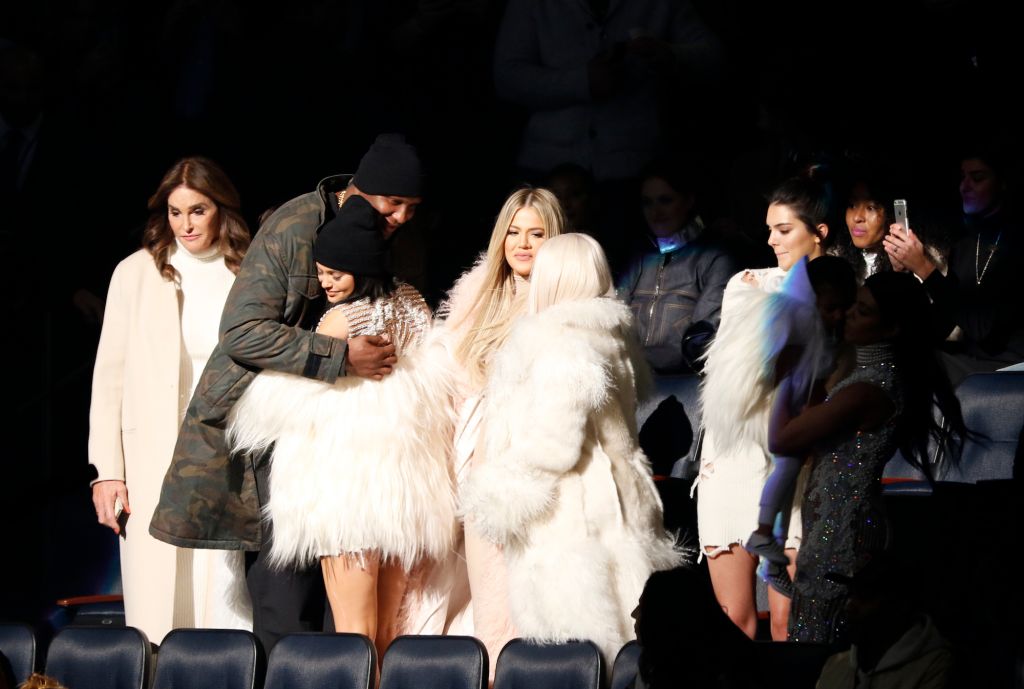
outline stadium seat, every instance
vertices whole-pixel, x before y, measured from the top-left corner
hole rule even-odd
[[[502,650],[497,660],[494,689],[600,689],[602,678],[602,660],[598,648],[590,641],[573,641],[555,644],[537,644],[521,639],[512,639]]]
[[[144,633],[132,627],[115,628],[111,627],[67,627],[55,636],[48,650],[45,673],[72,689],[146,689],[151,659],[151,646]]]
[[[488,680],[489,668],[486,649],[480,641],[472,637],[462,636],[401,636],[394,640],[385,653],[382,663],[380,689],[485,689]]]
[[[255,636],[250,632],[242,630],[198,629],[176,629],[167,634],[159,648],[153,685],[153,689],[252,689],[262,683],[262,651]]]
[[[35,668],[36,640],[34,632],[29,625],[13,623],[0,624],[0,672],[7,678],[9,686],[14,687],[22,683],[31,675]]]
[[[269,658],[264,689],[369,689],[373,686],[376,673],[376,653],[372,641],[361,634],[336,634],[302,633],[285,636],[274,646]]]

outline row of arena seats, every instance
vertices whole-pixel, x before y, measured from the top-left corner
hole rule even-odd
[[[375,648],[368,638],[354,634],[298,634],[285,637],[275,646],[266,664],[258,640],[246,631],[179,629],[167,635],[154,658],[144,634],[133,627],[67,627],[55,637],[46,656],[45,673],[71,689],[357,689],[374,687],[376,668]],[[625,645],[614,660],[609,683],[596,645],[586,640],[539,646],[516,638],[505,646],[498,658],[494,689],[627,689],[634,685],[641,651],[636,641]],[[379,689],[486,689],[489,658],[481,641],[467,636],[405,636],[397,638],[384,654]],[[764,642],[756,644],[759,667],[770,677],[784,678],[783,686],[795,689],[812,688],[829,651],[826,646]],[[37,668],[35,637],[25,625],[0,625],[0,667],[13,687]]]
[[[249,632],[237,630],[179,629],[168,633],[154,657],[144,633],[132,627],[85,627],[67,627],[54,637],[43,665],[45,674],[73,689],[300,689],[368,689],[374,686],[377,665],[374,646],[367,637],[355,634],[297,634],[284,637],[273,649],[266,663],[258,639]],[[380,681],[381,689],[423,688],[482,689],[487,686],[488,658],[483,643],[470,636],[403,636],[395,640],[384,655]],[[503,648],[497,664],[496,687],[555,687],[597,689],[603,685],[602,659],[596,647],[589,641],[540,646],[516,639]],[[37,669],[36,642],[32,629],[24,625],[0,625],[0,668],[11,686],[15,686]],[[634,642],[624,648],[616,661],[613,688],[624,689],[636,674],[638,648]]]

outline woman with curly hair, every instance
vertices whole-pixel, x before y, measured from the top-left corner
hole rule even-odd
[[[221,168],[206,158],[192,157],[179,160],[164,176],[148,204],[150,218],[144,230],[142,248],[122,261],[112,274],[94,372],[90,417],[89,458],[98,473],[91,490],[98,521],[120,535],[121,571],[127,624],[140,629],[157,644],[174,627],[251,627],[251,613],[242,578],[243,552],[175,548],[150,537],[146,526],[154,510],[185,411],[209,355],[217,342],[221,311],[250,240],[249,230],[241,215],[238,192]]]

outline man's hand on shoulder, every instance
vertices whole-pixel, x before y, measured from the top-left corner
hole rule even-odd
[[[377,335],[371,336],[357,336],[348,339],[348,348],[345,362],[347,375],[351,375],[379,380],[391,373],[397,360],[394,345],[384,337]]]

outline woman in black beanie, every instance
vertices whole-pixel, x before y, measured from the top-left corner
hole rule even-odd
[[[317,326],[317,332],[341,339],[359,335],[383,335],[395,345],[399,360],[393,373],[380,381],[359,377],[338,378],[334,385],[264,369],[248,388],[232,411],[228,434],[235,450],[258,450],[274,444],[270,473],[270,497],[266,509],[275,527],[269,557],[278,567],[304,567],[320,560],[336,632],[360,633],[376,640],[379,658],[396,634],[396,622],[410,570],[423,559],[439,559],[449,551],[455,521],[453,491],[448,466],[452,429],[449,403],[451,373],[435,363],[422,365],[423,340],[430,326],[430,310],[416,289],[388,275],[386,242],[382,234],[382,218],[364,198],[354,195],[321,227],[312,249],[319,279],[330,305]]]

